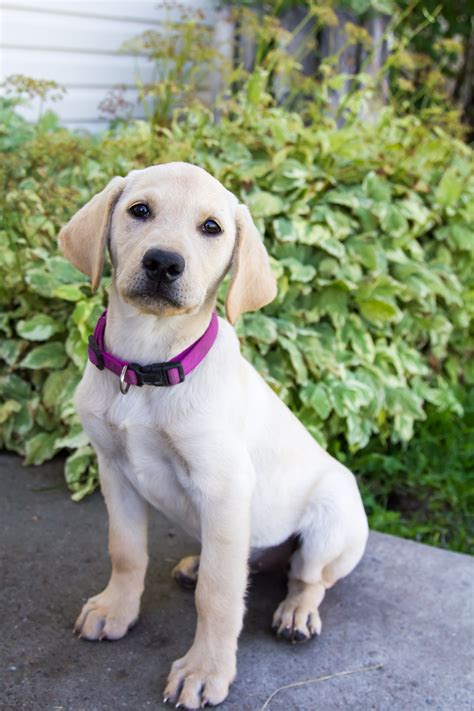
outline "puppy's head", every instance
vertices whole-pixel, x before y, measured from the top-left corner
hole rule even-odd
[[[247,208],[243,205],[215,179],[201,168],[185,163],[170,163],[131,172],[126,178],[116,177],[74,216],[60,232],[59,241],[66,257],[79,269],[91,278],[93,290],[97,288],[100,281],[107,245],[111,256],[115,286],[121,298],[142,311],[159,315],[196,312],[216,296],[218,287],[230,267],[232,274],[226,302],[227,316],[233,324],[240,313],[258,309],[275,298],[276,286],[264,246]]]

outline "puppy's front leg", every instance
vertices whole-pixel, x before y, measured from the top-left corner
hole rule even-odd
[[[236,474],[233,482],[229,483],[229,472],[219,471],[212,474],[213,485],[221,476],[227,484],[218,491],[202,491],[201,519],[202,545],[198,581],[195,595],[198,619],[194,641],[188,653],[173,664],[164,694],[165,699],[189,709],[197,709],[207,704],[216,705],[225,700],[230,685],[235,678],[237,641],[242,625],[244,610],[244,599],[247,579],[250,533],[250,494],[245,491],[248,481]]]
[[[99,457],[99,467],[101,487],[107,507],[109,519],[109,548],[112,564],[112,573],[107,587],[99,594],[89,599],[84,606],[75,624],[75,630],[80,636],[90,640],[104,639],[115,640],[124,636],[137,619],[148,560],[147,549],[147,505],[113,463]]]

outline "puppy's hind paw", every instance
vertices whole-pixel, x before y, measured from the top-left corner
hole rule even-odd
[[[289,642],[294,643],[306,642],[315,637],[320,635],[322,627],[321,619],[317,608],[312,605],[304,605],[302,600],[297,600],[289,596],[286,600],[281,603],[277,609],[273,617],[272,628],[276,635]]]
[[[200,556],[189,556],[182,559],[175,567],[172,572],[172,577],[183,589],[194,590],[197,584]]]

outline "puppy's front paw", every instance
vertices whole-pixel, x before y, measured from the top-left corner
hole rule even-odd
[[[213,660],[205,650],[192,647],[186,655],[173,663],[167,682],[164,694],[164,702],[175,703],[177,708],[192,709],[198,709],[208,705],[214,706],[223,702],[228,695],[229,687],[235,677],[236,669],[236,663],[235,654],[226,659]]]
[[[139,606],[139,599],[113,594],[106,589],[98,595],[89,599],[83,607],[81,612],[74,625],[74,632],[80,637],[89,640],[117,640],[125,636],[129,629],[138,620]]]

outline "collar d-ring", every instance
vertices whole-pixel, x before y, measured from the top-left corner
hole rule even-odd
[[[129,365],[125,364],[122,369],[120,375],[119,379],[120,381],[120,392],[123,394],[127,394],[130,388],[130,383],[125,382],[125,378]]]

